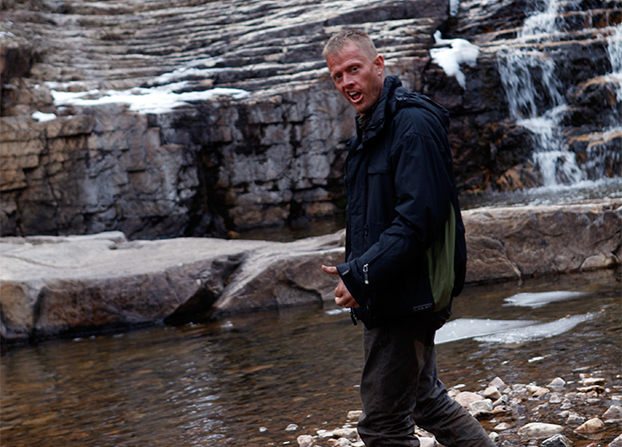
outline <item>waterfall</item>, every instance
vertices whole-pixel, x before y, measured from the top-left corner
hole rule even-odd
[[[612,73],[608,76],[612,77],[612,81],[617,81],[617,96],[618,102],[622,102],[622,23],[616,27],[615,31],[608,39],[608,53],[612,68]],[[622,124],[618,123],[619,127]]]
[[[532,156],[534,165],[540,172],[545,186],[554,186],[562,184],[574,184],[584,179],[584,174],[578,166],[573,152],[569,151],[564,142],[560,124],[564,114],[568,107],[561,92],[561,84],[555,74],[555,62],[544,53],[535,48],[534,44],[546,41],[558,31],[556,23],[559,8],[557,0],[546,0],[543,10],[538,10],[528,16],[517,36],[518,46],[499,51],[497,57],[498,66],[505,91],[511,117],[517,124],[530,130],[533,134],[535,147]]]

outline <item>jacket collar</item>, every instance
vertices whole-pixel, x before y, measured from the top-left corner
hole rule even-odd
[[[400,80],[395,76],[392,75],[385,78],[382,92],[371,119],[363,134],[362,142],[365,142],[379,134],[383,127],[388,113],[396,107],[387,107],[393,100],[394,90],[402,85]],[[357,119],[357,130],[359,125]],[[362,133],[356,132],[360,135]]]

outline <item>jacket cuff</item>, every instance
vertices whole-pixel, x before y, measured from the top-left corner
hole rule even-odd
[[[339,265],[337,267],[338,272],[346,287],[350,293],[359,305],[364,305],[368,298],[363,279],[357,269],[356,260],[355,260]]]

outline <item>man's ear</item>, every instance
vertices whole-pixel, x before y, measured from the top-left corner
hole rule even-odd
[[[377,55],[375,59],[374,60],[374,65],[376,68],[378,76],[382,76],[384,72],[385,65],[384,63],[384,59],[381,55]]]

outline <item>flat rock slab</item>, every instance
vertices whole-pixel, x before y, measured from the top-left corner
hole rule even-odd
[[[162,322],[180,324],[203,317],[322,302],[333,297],[336,278],[322,273],[321,264],[339,264],[345,259],[342,232],[288,243],[206,238],[180,238],[150,241],[128,241],[122,232],[110,232],[87,236],[6,238],[0,239],[0,297],[3,342],[57,336],[66,333]],[[620,264],[622,216],[622,200],[610,200],[597,203],[544,207],[482,208],[464,212],[469,258],[467,283],[517,279],[537,275],[609,267]]]

